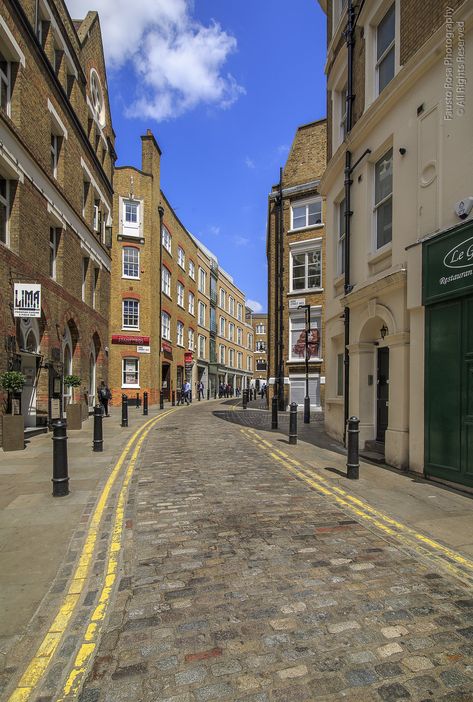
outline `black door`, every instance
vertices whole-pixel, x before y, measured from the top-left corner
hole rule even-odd
[[[389,348],[379,348],[378,353],[377,384],[377,431],[376,440],[384,443],[385,439],[385,434],[388,424],[388,411],[389,389]]]

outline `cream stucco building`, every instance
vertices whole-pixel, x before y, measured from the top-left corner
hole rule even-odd
[[[462,440],[468,409],[457,412],[457,405],[472,399],[466,377],[454,378],[457,365],[473,348],[450,354],[447,327],[431,326],[441,312],[432,303],[442,304],[442,293],[457,304],[473,291],[449,278],[452,268],[441,269],[451,248],[473,236],[472,213],[459,215],[454,204],[473,196],[473,79],[465,83],[464,76],[473,76],[473,4],[469,2],[426,2],[426,6],[407,0],[367,0],[355,24],[352,81],[348,82],[348,54],[343,34],[352,2],[321,2],[328,19],[328,49],[326,69],[328,84],[328,165],[320,187],[327,204],[326,286],[326,428],[331,435],[343,438],[346,416],[355,415],[360,418],[360,444],[385,453],[386,463],[454,482],[472,484],[473,465],[467,455],[468,435],[464,435],[465,449],[454,465],[442,465],[450,459],[444,447]],[[436,434],[442,433],[442,412],[447,416],[457,413],[456,423],[444,428],[443,447],[435,446]],[[432,274],[445,281],[438,290],[428,282]],[[441,246],[435,257],[429,258],[434,239]],[[347,123],[347,105],[351,100],[352,128]],[[445,387],[440,398],[432,391],[436,386]],[[350,204],[346,208],[348,172]],[[443,355],[436,350],[435,343],[442,343]],[[351,232],[347,247],[347,226]]]

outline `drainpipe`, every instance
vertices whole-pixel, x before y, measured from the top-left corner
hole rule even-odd
[[[278,310],[279,314],[278,327],[278,400],[279,410],[285,411],[284,392],[284,362],[283,353],[284,345],[283,308],[284,290],[283,292],[284,268],[284,264],[283,260],[284,252],[284,233],[283,210],[283,197],[282,178],[283,170],[281,166],[280,170],[279,191],[278,197],[279,201],[279,218],[278,223],[279,249],[277,255],[279,260],[278,273]]]
[[[159,233],[159,276],[158,315],[158,384],[158,397],[161,397],[162,385],[162,321],[161,317],[162,313],[162,247],[163,225],[164,209],[162,205],[158,205],[158,211],[160,224]]]

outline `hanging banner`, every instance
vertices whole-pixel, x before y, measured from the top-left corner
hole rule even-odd
[[[33,317],[37,318],[41,317],[41,284],[34,284],[14,283],[14,304],[13,308],[14,317],[25,318],[29,318]]]

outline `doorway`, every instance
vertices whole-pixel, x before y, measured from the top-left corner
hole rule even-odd
[[[389,347],[378,348],[377,357],[377,394],[376,427],[376,441],[385,443],[385,435],[388,425],[389,389]]]
[[[171,368],[170,364],[164,363],[162,365],[162,390],[164,399],[168,401],[170,398],[170,394],[171,388],[170,390],[171,380]]]

